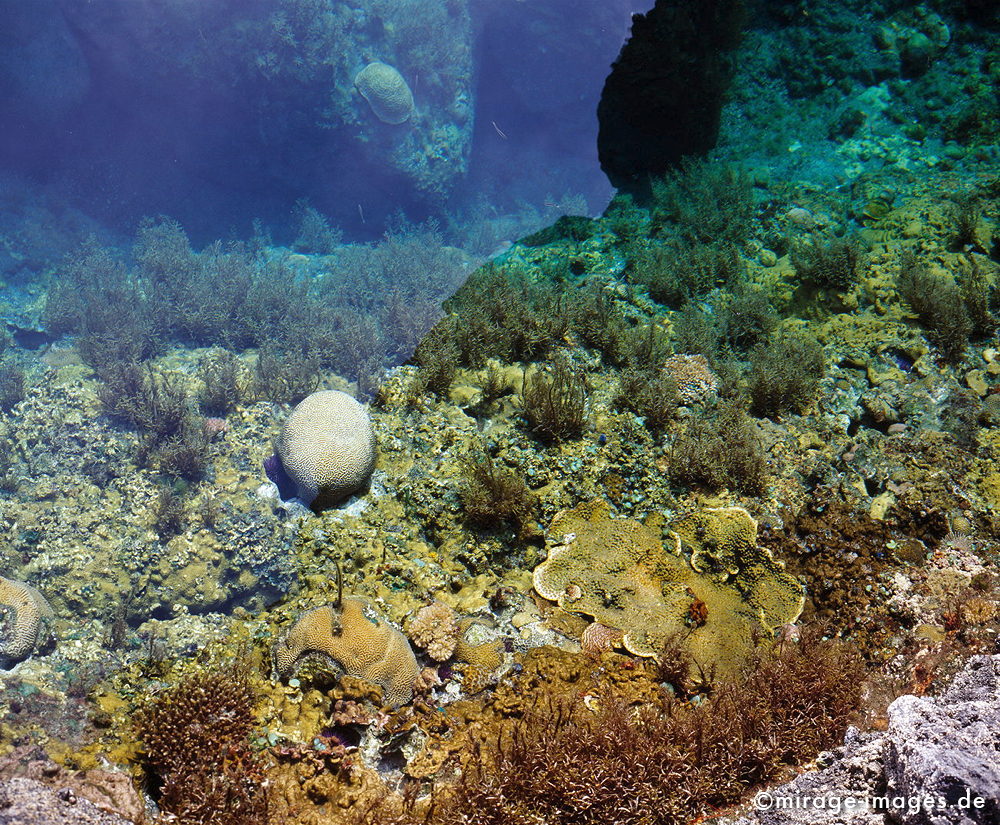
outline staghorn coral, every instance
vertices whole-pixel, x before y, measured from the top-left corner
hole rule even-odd
[[[612,518],[609,505],[595,500],[556,514],[548,531],[549,557],[534,570],[534,586],[539,595],[557,602],[563,609],[591,616],[600,623],[623,632],[623,647],[638,656],[655,657],[669,639],[677,636],[697,667],[733,672],[751,650],[755,631],[769,630],[797,618],[803,606],[802,588],[768,552],[756,546],[757,526],[747,512],[736,507],[705,510],[681,520],[670,534],[670,550],[664,548],[659,532],[635,520]]]
[[[29,657],[39,643],[47,622],[53,615],[52,610],[45,599],[37,590],[26,583],[0,577],[0,667],[6,668]]]
[[[413,97],[410,88],[398,70],[387,64],[376,61],[367,65],[355,76],[354,83],[359,92],[368,102],[372,110],[381,121],[391,124],[400,124],[409,119],[413,110]]]
[[[319,654],[328,658],[346,675],[356,676],[381,688],[385,702],[396,706],[412,700],[413,684],[419,672],[415,657],[405,636],[374,611],[365,599],[357,597],[344,597],[339,608],[324,606],[305,612],[275,647],[274,656],[277,673],[283,678],[292,673],[300,659],[309,654]]]
[[[708,361],[704,355],[688,355],[680,354],[667,358],[662,371],[676,382],[677,392],[683,405],[705,402],[716,393],[719,383],[718,378],[711,369]]]
[[[417,610],[408,623],[407,630],[411,639],[435,661],[442,662],[451,657],[459,640],[459,626],[455,612],[450,606],[436,601]]]
[[[327,503],[333,503],[357,491],[367,483],[375,464],[375,439],[370,419],[365,408],[349,395],[338,391],[319,391],[311,394],[300,402],[285,421],[277,442],[277,451],[282,467],[296,487],[298,496],[308,504],[320,507]]]

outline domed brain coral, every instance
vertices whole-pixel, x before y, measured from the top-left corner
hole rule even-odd
[[[413,686],[419,670],[414,654],[405,636],[377,614],[363,598],[345,597],[339,610],[331,606],[320,607],[303,613],[286,635],[275,647],[274,656],[277,673],[283,678],[291,674],[301,658],[311,653],[327,657],[347,675],[356,676],[380,687],[386,704],[401,705],[412,700]]]
[[[53,616],[52,610],[43,596],[34,588],[22,582],[0,577],[0,668],[6,668],[29,657],[40,640],[44,623]]]
[[[319,391],[308,396],[296,406],[284,423],[276,445],[282,467],[296,487],[298,496],[307,504],[317,506],[338,501],[362,488],[368,481],[375,465],[375,439],[370,419],[365,407],[349,395],[338,391]]]
[[[636,656],[656,656],[669,638],[677,637],[698,665],[724,673],[737,669],[751,648],[755,627],[768,631],[796,620],[803,606],[802,587],[767,551],[756,547],[756,523],[743,511],[750,524],[725,509],[702,512],[704,535],[727,538],[725,559],[737,559],[735,574],[713,562],[715,551],[707,547],[682,523],[684,537],[672,531],[669,551],[662,544],[660,532],[632,519],[612,518],[609,504],[596,500],[556,514],[547,534],[548,558],[534,570],[534,587],[541,596],[556,601],[565,610],[584,614],[606,626],[623,631],[622,645]],[[690,556],[703,560],[702,570],[693,568]]]
[[[354,83],[359,92],[365,97],[376,116],[384,122],[392,124],[404,123],[411,115],[413,108],[413,97],[410,89],[402,75],[392,66],[378,61],[367,64],[355,77]]]

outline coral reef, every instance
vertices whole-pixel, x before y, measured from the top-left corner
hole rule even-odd
[[[719,385],[718,377],[713,373],[707,360],[704,355],[687,355],[679,354],[667,358],[663,366],[663,371],[675,381],[681,403],[687,405],[705,402],[715,394]]]
[[[329,606],[319,607],[304,613],[275,647],[274,656],[277,673],[285,678],[293,672],[300,659],[310,654],[321,654],[347,675],[357,676],[380,687],[386,704],[399,705],[410,701],[413,694],[413,684],[420,671],[406,637],[371,609],[366,599],[345,596],[339,609]]]
[[[452,608],[438,601],[419,609],[408,621],[406,628],[411,640],[424,650],[431,659],[440,663],[450,658],[454,652],[460,636],[459,626],[455,612]]]

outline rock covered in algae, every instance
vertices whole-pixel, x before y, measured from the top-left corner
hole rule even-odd
[[[275,647],[274,656],[277,673],[284,678],[291,674],[300,660],[309,654],[318,654],[330,660],[345,674],[358,677],[381,687],[385,703],[396,705],[404,704],[412,700],[413,686],[419,670],[414,654],[405,636],[380,616],[362,597],[345,597],[340,608],[325,606],[305,612]]]
[[[52,610],[45,599],[37,590],[26,583],[0,577],[0,667],[7,668],[29,657],[41,640],[45,623],[54,616]]]
[[[804,603],[802,587],[766,550],[756,546],[757,524],[742,508],[708,508],[678,522],[665,549],[658,532],[633,519],[612,518],[608,503],[594,500],[556,514],[547,533],[548,558],[534,570],[533,581],[538,594],[557,602],[563,609],[587,615],[604,626],[622,631],[622,645],[634,655],[655,657],[669,639],[677,638],[699,666],[725,672],[737,668],[752,646],[755,629],[767,631],[796,620]]]
[[[370,418],[365,407],[348,394],[338,391],[328,390],[311,393],[296,406],[284,423],[276,445],[282,467],[296,487],[298,496],[308,505],[332,503],[357,491],[367,484],[375,465],[375,438]]]

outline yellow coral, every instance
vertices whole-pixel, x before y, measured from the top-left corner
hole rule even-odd
[[[622,645],[638,656],[656,656],[669,638],[677,637],[700,666],[727,671],[737,666],[751,646],[755,627],[768,631],[796,619],[803,605],[802,588],[767,551],[756,547],[756,522],[730,508],[705,511],[679,523],[680,532],[672,532],[670,550],[665,549],[658,532],[634,520],[612,518],[608,504],[597,500],[557,514],[548,530],[549,557],[534,570],[534,587],[544,597],[556,601],[563,609],[589,615],[602,624],[623,631]],[[687,554],[699,558],[704,570],[695,569]]]
[[[320,607],[304,613],[275,648],[274,656],[277,673],[283,677],[290,675],[300,659],[311,652],[321,654],[332,660],[347,675],[356,676],[382,688],[385,702],[395,705],[404,704],[412,699],[413,684],[419,672],[415,657],[405,636],[377,614],[363,598],[345,597],[339,610],[331,606]]]
[[[38,644],[44,623],[54,615],[45,598],[36,589],[25,583],[0,577],[0,667],[7,667],[28,657]]]

